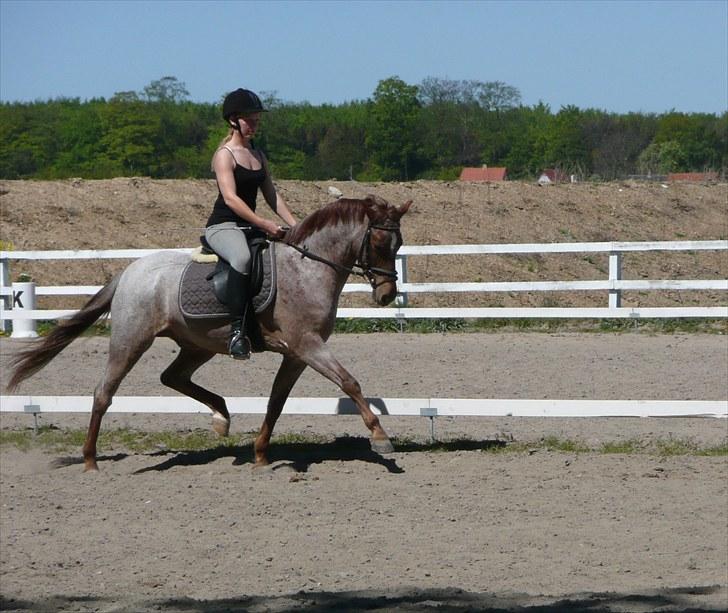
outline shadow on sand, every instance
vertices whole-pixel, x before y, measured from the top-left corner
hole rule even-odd
[[[392,473],[404,473],[403,469],[397,465],[395,459],[383,456],[371,450],[368,438],[344,436],[327,442],[309,442],[275,443],[270,446],[269,458],[275,469],[283,467],[304,473],[313,465],[329,461],[362,461],[382,466]],[[139,474],[155,471],[164,471],[174,467],[206,465],[225,458],[232,458],[234,465],[252,464],[254,460],[252,443],[227,445],[201,450],[162,450],[143,454],[150,458],[165,457],[160,463],[137,470],[134,474]],[[394,441],[395,453],[478,451],[498,449],[507,446],[503,440],[483,440],[459,439],[445,442],[423,443]],[[51,468],[55,469],[83,464],[83,458],[79,456],[62,456],[51,461]],[[107,455],[100,455],[96,458],[103,469],[103,463],[121,461],[135,454],[121,452]]]
[[[392,473],[404,473],[393,458],[384,456],[372,451],[368,438],[346,436],[337,438],[328,442],[306,442],[280,443],[271,445],[269,456],[271,464],[277,464],[273,470],[285,466],[297,472],[306,473],[312,465],[330,461],[362,461],[382,466]],[[135,474],[153,471],[161,471],[180,466],[203,465],[231,456],[235,465],[253,463],[254,457],[252,444],[233,446],[223,446],[205,450],[193,451],[161,451],[149,455],[160,456],[172,455],[159,464],[138,470]],[[505,446],[503,441],[492,441],[456,440],[443,443],[424,444],[407,442],[395,444],[395,453],[411,453],[436,450],[441,451],[486,450]]]
[[[514,593],[495,594],[468,592],[455,588],[433,589],[406,588],[389,591],[385,595],[371,590],[340,592],[303,592],[275,597],[245,596],[212,600],[197,600],[189,598],[120,601],[113,598],[58,596],[33,601],[15,600],[0,596],[0,610],[19,613],[52,611],[57,612],[109,610],[118,611],[164,611],[168,613],[215,613],[267,611],[271,613],[361,611],[380,613],[398,611],[413,613],[437,612],[442,613],[484,612],[489,613],[574,613],[586,611],[593,613],[611,613],[627,611],[647,612],[651,611],[709,613],[723,611],[719,586],[666,588],[632,593],[583,593],[557,598]]]

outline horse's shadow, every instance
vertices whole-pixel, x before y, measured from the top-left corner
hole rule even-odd
[[[405,473],[394,458],[383,456],[371,450],[368,438],[345,436],[326,442],[300,442],[272,444],[269,453],[269,458],[274,471],[286,467],[300,473],[307,473],[312,465],[333,461],[349,462],[360,461],[382,466],[392,474]],[[184,451],[164,451],[154,452],[151,456],[171,456],[160,463],[137,470],[134,474],[139,474],[155,471],[165,471],[175,467],[204,465],[232,456],[234,465],[253,464],[254,459],[253,443],[244,445],[227,445],[204,450]],[[487,450],[505,446],[504,441],[488,440],[481,441],[471,440],[456,440],[445,442],[424,443],[410,442],[394,442],[396,453],[413,453],[431,451],[462,451]]]
[[[345,436],[326,442],[301,442],[271,444],[269,455],[273,472],[283,468],[306,474],[312,465],[335,461],[347,462],[360,461],[382,466],[394,474],[405,473],[394,458],[383,456],[371,450],[369,438]],[[175,467],[202,466],[227,458],[232,458],[233,465],[254,464],[253,442],[245,444],[229,444],[201,450],[162,450],[143,454],[151,458],[165,457],[160,463],[137,470],[133,474],[165,471]],[[406,453],[472,451],[485,451],[506,447],[506,442],[499,440],[484,440],[458,439],[449,441],[425,443],[394,440],[395,453]],[[83,459],[76,456],[62,456],[51,462],[51,468],[56,469],[84,463]],[[101,463],[122,461],[135,454],[121,452],[111,455],[98,455],[97,460]]]

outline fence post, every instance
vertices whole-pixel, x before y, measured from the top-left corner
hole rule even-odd
[[[395,267],[398,277],[398,283],[407,283],[407,268],[406,255],[397,255],[395,261]],[[408,297],[406,292],[398,292],[397,296],[395,300],[395,305],[398,307],[406,307],[408,303]]]
[[[609,257],[609,280],[621,280],[622,276],[621,270],[622,262],[622,254],[619,252],[610,252]],[[621,290],[617,289],[610,289],[608,307],[611,309],[621,307]]]
[[[9,260],[5,258],[0,258],[0,286],[6,289],[10,287],[10,283]],[[0,299],[2,301],[3,309],[7,311],[11,309],[12,302],[11,296],[2,295]],[[12,327],[11,320],[3,319],[5,320],[0,321],[0,330],[3,332],[10,332]]]
[[[27,311],[35,309],[35,282],[14,282],[12,285],[12,311]],[[36,321],[33,319],[13,319],[13,330],[11,336],[13,338],[34,338],[38,336],[36,329]]]

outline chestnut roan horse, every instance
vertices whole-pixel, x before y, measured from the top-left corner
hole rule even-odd
[[[396,295],[395,255],[402,243],[400,221],[412,202],[396,207],[373,195],[363,199],[342,199],[321,208],[300,222],[276,248],[277,292],[274,303],[257,316],[266,350],[280,353],[283,357],[272,388],[264,421],[254,444],[255,466],[265,466],[272,431],[291,390],[307,365],[338,385],[353,400],[371,434],[371,448],[380,454],[394,451],[391,442],[363,396],[358,382],[336,359],[325,344],[334,327],[338,299],[349,274],[359,267],[372,286],[374,300],[381,306],[390,303]],[[104,375],[94,392],[92,412],[83,451],[85,470],[97,470],[96,447],[101,422],[122,380],[158,336],[172,338],[181,348],[175,360],[161,375],[162,383],[203,403],[212,410],[212,428],[223,436],[229,433],[230,417],[224,398],[190,381],[193,373],[216,354],[226,354],[229,323],[226,319],[185,319],[178,305],[179,280],[190,256],[177,252],[159,252],[133,262],[95,295],[78,313],[58,326],[37,345],[23,351],[14,358],[14,372],[7,388],[12,389],[42,368],[101,316],[110,312],[112,322],[109,355]]]

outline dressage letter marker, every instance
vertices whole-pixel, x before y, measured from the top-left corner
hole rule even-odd
[[[16,282],[12,284],[12,311],[33,311],[35,308],[35,301],[36,291],[35,282]],[[36,320],[32,319],[20,319],[14,321],[11,338],[34,338],[38,336],[36,329]]]

